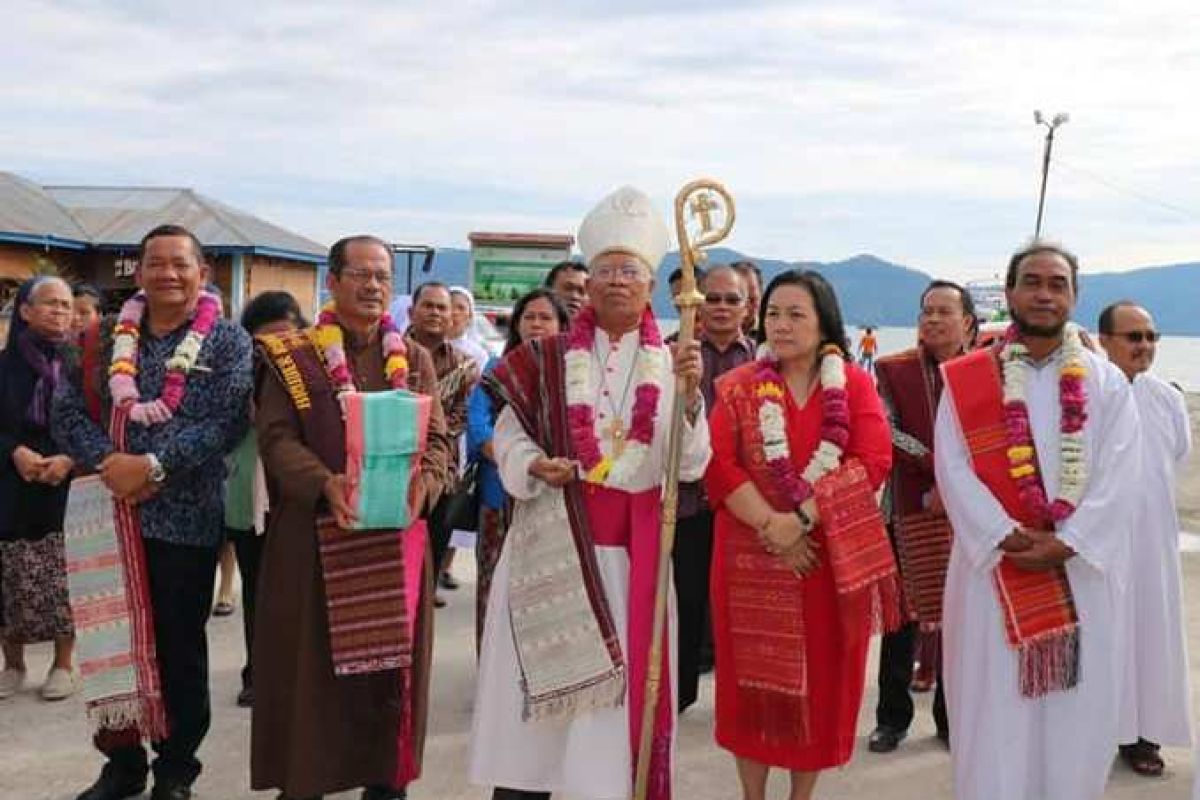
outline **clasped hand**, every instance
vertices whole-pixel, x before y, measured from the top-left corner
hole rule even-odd
[[[1021,527],[1008,534],[997,547],[1003,552],[1003,557],[1021,569],[1037,572],[1050,570],[1062,565],[1075,554],[1074,550],[1059,539],[1054,531]]]
[[[576,478],[577,471],[575,462],[565,458],[552,458],[544,456],[539,456],[529,465],[528,474],[555,488],[560,488]]]
[[[809,532],[796,514],[773,512],[758,533],[762,545],[771,554],[777,556],[800,576],[809,575],[818,565],[818,544],[809,536]]]
[[[42,483],[57,487],[69,476],[73,468],[73,461],[66,455],[44,456],[32,449],[24,446],[19,446],[13,451],[12,459],[19,475],[26,481],[32,483]]]
[[[117,499],[134,504],[140,504],[150,499],[158,493],[160,486],[152,481],[150,461],[143,455],[136,455],[125,453],[111,453],[99,463],[99,473],[102,481]]]

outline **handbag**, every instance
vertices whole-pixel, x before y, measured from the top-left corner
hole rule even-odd
[[[469,462],[457,487],[449,496],[446,501],[445,518],[447,527],[452,530],[478,532],[480,508],[480,495],[478,482],[479,460]]]

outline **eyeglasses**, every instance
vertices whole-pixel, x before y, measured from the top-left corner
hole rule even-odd
[[[392,272],[387,270],[376,270],[361,268],[344,268],[341,273],[341,277],[356,283],[366,284],[372,280],[383,285],[390,285],[393,280]]]
[[[1115,332],[1110,335],[1122,338],[1133,344],[1139,344],[1144,341],[1152,344],[1157,342],[1162,337],[1159,332],[1152,330],[1138,331]]]
[[[593,270],[590,274],[591,278],[604,282],[609,282],[618,276],[628,282],[636,282],[646,280],[646,271],[642,266],[635,264],[626,264],[617,268],[609,267],[603,267]]]
[[[705,294],[705,303],[711,305],[718,305],[723,304],[731,306],[739,306],[744,304],[746,300],[743,296],[737,293],[718,293],[714,292]]]

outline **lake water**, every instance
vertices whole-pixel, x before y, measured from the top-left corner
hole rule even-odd
[[[1200,337],[1175,337],[1165,336],[1158,344],[1153,372],[1160,378],[1177,383],[1186,390],[1200,392]],[[877,332],[881,354],[902,350],[913,345],[916,340],[916,328],[878,328]],[[855,329],[848,332],[855,347],[861,332]]]
[[[1177,383],[1187,391],[1200,392],[1200,338],[1190,337],[1166,336],[1159,342],[1153,372],[1160,378]],[[883,327],[876,329],[881,355],[912,347],[916,340],[916,328]],[[664,335],[672,332],[679,326],[676,319],[659,320]],[[848,331],[853,345],[857,347],[860,330],[852,329]]]

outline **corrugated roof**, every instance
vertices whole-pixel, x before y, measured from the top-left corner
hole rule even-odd
[[[486,245],[493,244],[556,248],[570,248],[574,242],[574,237],[570,235],[558,234],[514,233],[496,232],[472,232],[467,236],[472,245]]]
[[[286,256],[290,254],[323,261],[328,253],[326,246],[187,188],[171,187],[135,187],[39,186],[13,173],[0,172],[0,234],[23,239],[58,239],[82,245],[129,247],[137,245],[148,231],[161,224],[180,224],[194,232],[206,248],[252,249]]]
[[[53,237],[78,242],[89,242],[90,238],[77,221],[39,186],[13,173],[0,172],[0,232],[35,237]]]
[[[162,187],[117,187],[49,186],[44,190],[77,220],[97,245],[135,245],[152,227],[167,223],[180,224],[192,231],[206,247],[261,248],[294,252],[324,258],[328,249],[319,243],[186,188]]]

